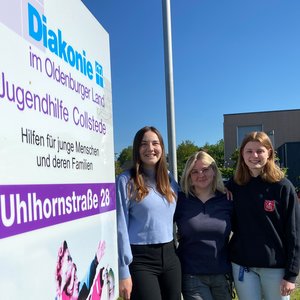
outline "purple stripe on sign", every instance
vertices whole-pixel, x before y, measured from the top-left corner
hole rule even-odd
[[[0,238],[4,238],[49,226],[91,216],[114,210],[116,209],[115,194],[115,183],[93,183],[89,184],[64,184],[30,185],[0,185]]]

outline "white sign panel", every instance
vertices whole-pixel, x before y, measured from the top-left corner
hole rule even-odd
[[[109,36],[80,0],[0,0],[0,158],[0,281],[1,299],[117,299],[117,268],[114,161]]]

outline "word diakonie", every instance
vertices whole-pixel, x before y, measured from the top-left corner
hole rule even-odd
[[[82,74],[91,80],[95,77],[96,82],[99,86],[103,87],[103,70],[102,65],[100,65],[98,61],[95,61],[95,68],[93,68],[92,62],[87,58],[85,50],[79,51],[77,50],[70,44],[64,39],[63,34],[61,30],[57,28],[57,30],[47,27],[47,17],[39,12],[34,6],[28,3],[28,33],[30,37],[61,59],[71,67],[74,68]]]

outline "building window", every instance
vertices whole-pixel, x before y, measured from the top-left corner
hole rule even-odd
[[[237,148],[239,148],[246,134],[247,134],[253,131],[262,131],[262,125],[253,125],[249,126],[238,126],[237,129]]]

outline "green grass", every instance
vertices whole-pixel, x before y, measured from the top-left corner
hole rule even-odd
[[[290,299],[291,300],[299,300],[300,298],[300,288],[298,288],[291,294]],[[234,300],[238,300],[238,297],[235,297]]]
[[[291,295],[290,300],[299,300],[300,298],[300,287],[296,289]],[[118,299],[117,297],[117,300],[121,300],[123,299],[119,297]],[[238,300],[237,296],[236,298],[235,296],[234,300]]]
[[[298,288],[292,293],[291,298],[291,300],[299,300],[300,298],[300,288]]]

